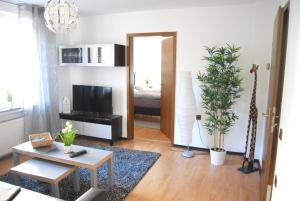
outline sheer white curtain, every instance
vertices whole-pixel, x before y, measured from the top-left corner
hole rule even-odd
[[[20,46],[19,49],[19,65],[21,66],[18,78],[23,81],[20,87],[24,98],[25,124],[25,140],[27,140],[30,133],[49,131],[53,133],[58,131],[59,126],[58,105],[57,73],[56,69],[57,65],[57,52],[55,35],[46,28],[44,21],[42,8],[27,6],[20,6],[19,9],[20,36],[19,41]]]

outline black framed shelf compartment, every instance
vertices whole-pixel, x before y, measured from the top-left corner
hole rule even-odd
[[[79,64],[83,63],[83,48],[62,48],[61,51],[61,59],[62,63],[72,64],[73,63]]]
[[[60,120],[61,119],[67,121],[71,121],[72,124],[75,129],[78,130],[79,135],[81,135],[98,138],[109,142],[110,144],[111,145],[122,137],[122,116],[120,115],[100,115],[96,113],[88,112],[90,113],[71,112],[70,114],[64,113],[59,113]],[[64,125],[64,121],[62,126],[63,127]]]

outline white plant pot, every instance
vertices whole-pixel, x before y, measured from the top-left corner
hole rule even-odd
[[[211,149],[210,150],[211,164],[216,165],[216,166],[219,165],[223,165],[225,160],[226,155],[226,151],[225,150],[223,151],[215,151]]]
[[[72,152],[72,145],[68,146],[64,145],[64,153],[67,154]]]

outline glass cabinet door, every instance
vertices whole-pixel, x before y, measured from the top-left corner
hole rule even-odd
[[[69,64],[74,63],[83,63],[83,48],[62,48],[61,51],[61,63]]]
[[[103,63],[102,60],[103,59],[102,56],[102,47],[88,47],[87,50],[87,62],[91,64],[99,64]]]

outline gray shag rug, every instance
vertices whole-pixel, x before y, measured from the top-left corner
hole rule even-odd
[[[113,151],[114,155],[114,186],[107,191],[107,201],[123,201],[128,194],[138,183],[146,173],[158,159],[161,155],[159,153],[121,148],[84,143],[76,143],[83,146],[92,147],[99,149]],[[90,187],[90,174],[88,169],[79,168],[80,182],[80,192],[78,193],[74,192],[74,190],[71,175],[62,180],[59,185],[61,190],[60,191],[61,199],[68,200],[72,201],[75,200],[88,190]],[[51,188],[49,184],[35,180],[24,177],[20,177],[20,182],[22,187],[38,192],[49,195],[51,194]],[[107,187],[107,165],[106,163],[97,169],[98,172],[99,188],[103,188],[103,189]],[[9,183],[13,183],[12,173],[7,173],[7,174],[0,176],[0,180]]]

